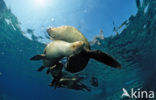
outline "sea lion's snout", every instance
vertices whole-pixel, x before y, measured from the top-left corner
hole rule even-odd
[[[49,27],[47,30],[47,33],[51,33],[50,32],[52,28],[53,27]]]
[[[78,42],[74,42],[72,46],[74,47],[72,48],[83,48],[84,46],[84,42],[82,41],[76,41]]]
[[[85,45],[83,41],[76,41],[78,42],[74,42],[72,45],[73,50],[74,48],[75,53],[79,53],[84,47]]]
[[[47,30],[48,35],[53,38],[57,37],[56,36],[53,31],[53,28],[51,27],[50,26]]]

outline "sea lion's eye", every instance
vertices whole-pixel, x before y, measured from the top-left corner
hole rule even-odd
[[[54,34],[52,34],[52,38],[55,38],[57,36]]]
[[[72,48],[76,48],[76,44],[75,46],[73,43]]]

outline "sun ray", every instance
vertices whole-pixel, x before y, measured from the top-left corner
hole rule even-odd
[[[47,2],[47,0],[34,0],[34,3],[36,7],[45,7]]]

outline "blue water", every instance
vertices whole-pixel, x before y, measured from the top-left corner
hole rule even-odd
[[[39,73],[35,70],[41,66],[42,62],[33,62],[29,60],[33,55],[38,54],[43,52],[45,45],[39,41],[38,42],[38,37],[36,37],[29,39],[23,35],[23,31],[21,27],[17,17],[7,8],[3,0],[1,0],[0,3],[0,100],[81,100],[121,100],[122,88],[127,88],[125,89],[130,90],[131,88],[156,91],[156,78],[154,77],[156,74],[156,65],[155,61],[156,57],[156,35],[155,31],[156,27],[156,9],[152,9],[156,7],[156,1],[150,1],[143,0],[144,3],[137,5],[137,11],[136,15],[132,15],[127,19],[127,23],[122,25],[124,25],[122,30],[119,30],[119,34],[107,37],[102,38],[102,35],[98,35],[91,43],[91,48],[101,50],[110,54],[120,62],[122,66],[121,70],[111,68],[94,60],[90,60],[87,66],[81,73],[84,74],[88,74],[88,79],[84,82],[93,90],[90,92],[77,91],[68,89],[55,89],[47,85],[51,82],[51,75],[46,75],[45,71]],[[99,87],[96,88],[91,86],[89,80],[91,76],[95,76],[99,81]],[[12,22],[8,24],[8,18]],[[88,39],[92,37],[87,36]]]

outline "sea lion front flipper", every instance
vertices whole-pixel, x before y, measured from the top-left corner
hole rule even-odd
[[[88,51],[88,49],[86,52],[87,56],[101,62],[112,67],[117,68],[121,68],[121,67],[120,63],[111,56],[99,50],[92,50]]]
[[[45,59],[46,58],[45,54],[38,54],[40,55],[36,55],[29,59],[32,60],[38,60]]]
[[[39,67],[37,71],[40,72],[45,68],[45,66],[41,66],[40,69]]]

